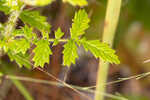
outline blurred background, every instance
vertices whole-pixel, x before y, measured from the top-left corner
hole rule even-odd
[[[148,76],[138,79],[130,76],[138,75],[143,73],[150,72],[150,17],[150,0],[123,0],[120,17],[113,46],[117,53],[121,62],[121,65],[110,65],[110,68],[108,78],[108,83],[113,82],[121,78],[128,78],[130,79],[120,82],[112,83],[107,85],[107,94],[115,95],[118,97],[123,97],[129,100],[150,100],[150,77]],[[17,76],[21,76],[21,79],[28,77],[35,79],[39,79],[53,81],[58,81],[46,73],[49,73],[61,80],[65,78],[67,83],[78,86],[83,87],[96,86],[96,77],[98,66],[98,61],[100,60],[94,58],[91,54],[84,51],[82,47],[79,48],[78,52],[80,56],[75,65],[72,65],[70,69],[66,67],[62,66],[62,56],[63,44],[60,44],[52,48],[53,53],[50,64],[47,64],[43,70],[39,69],[33,69],[19,68],[15,62],[11,62],[6,55],[1,57],[2,61],[6,63],[0,63],[0,70],[5,73],[9,74],[13,74]],[[80,94],[71,89],[57,84],[52,85],[48,84],[44,84],[39,82],[25,81],[19,81],[11,82],[14,80],[8,80],[8,76],[4,77],[0,78],[0,100],[26,100],[22,94],[23,91],[16,87],[16,84],[20,84],[19,86],[27,89],[28,93],[32,96],[33,100],[87,100],[85,95],[94,100],[94,92],[90,92],[86,90],[79,90]],[[50,5],[43,7],[33,7],[27,6],[26,9],[38,10],[43,15],[47,17],[47,21],[52,25],[52,31],[50,35],[52,38],[55,30],[59,27],[65,32],[64,38],[69,37],[69,30],[71,26],[73,16],[78,9],[81,9],[78,7],[74,7],[58,0]],[[106,8],[107,0],[88,0],[88,6],[84,7],[88,13],[91,20],[90,27],[86,32],[85,36],[89,39],[100,39],[102,35],[104,23]],[[2,23],[6,22],[8,17],[2,12],[0,12],[0,22]],[[120,100],[111,96],[106,96],[106,100]],[[24,25],[19,19],[17,27]],[[95,88],[90,89],[94,90]]]

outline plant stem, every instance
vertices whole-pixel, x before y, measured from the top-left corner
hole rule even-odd
[[[117,25],[120,13],[121,4],[121,0],[108,0],[106,15],[105,19],[105,23],[103,35],[102,39],[103,41],[104,42],[110,45],[111,48],[113,44],[114,35],[115,37],[115,32]],[[99,67],[97,77],[96,91],[95,94],[95,100],[104,100],[104,96],[101,94],[96,93],[98,92],[102,92],[100,93],[105,93],[105,90],[107,89],[105,89],[107,78],[108,71],[109,67],[109,63],[107,62],[105,62],[101,60],[99,64]]]
[[[20,9],[15,10],[14,9],[10,15],[9,19],[8,17],[8,22],[6,24],[4,31],[4,36],[7,38],[9,38],[11,34],[14,29],[19,16],[25,6],[24,4],[21,8],[20,6]]]
[[[16,84],[15,85],[19,91],[20,91],[25,98],[27,100],[33,100],[33,99],[29,92],[28,91],[24,86],[19,80],[12,79],[10,80],[14,83],[12,84]]]
[[[67,39],[60,39],[57,41],[62,42],[67,42],[69,40]],[[56,41],[54,40],[56,39],[50,39],[47,41],[52,42]]]
[[[49,85],[60,86],[58,87],[62,86],[60,87],[65,87],[67,86],[63,84],[58,82],[46,80],[31,78],[32,77],[18,76],[6,74],[4,75],[0,74],[0,77],[2,77],[2,76],[6,78],[4,79],[16,80],[25,81],[29,82],[38,83]],[[68,87],[68,85],[73,88],[79,90],[91,93],[94,93],[94,90],[86,88],[87,87],[80,87],[75,85],[71,85],[66,83],[67,85]],[[127,99],[123,97],[117,96],[110,94],[106,93],[102,93],[98,92],[98,93],[110,98],[113,98],[119,100],[127,100]],[[150,72],[146,73],[142,73],[145,74],[149,75],[150,73]]]

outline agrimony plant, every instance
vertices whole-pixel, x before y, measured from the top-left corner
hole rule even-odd
[[[61,42],[64,42],[63,58],[63,62],[64,66],[68,66],[68,68],[71,64],[75,64],[76,59],[78,58],[78,54],[77,51],[79,46],[83,46],[84,47],[86,51],[90,51],[96,58],[99,58],[107,62],[114,63],[118,64],[119,62],[118,58],[115,54],[115,51],[109,47],[106,43],[103,43],[98,40],[88,40],[82,35],[84,35],[86,30],[88,29],[90,20],[88,17],[88,15],[84,9],[81,9],[75,13],[75,15],[72,21],[73,21],[72,26],[70,29],[70,37],[66,39],[61,38],[65,34],[59,27],[55,32],[55,38],[50,38],[49,36],[51,25],[46,22],[46,17],[42,16],[38,11],[23,10],[24,5],[27,4],[31,4],[35,6],[40,6],[45,5],[52,2],[54,0],[46,0],[46,2],[42,2],[45,0],[32,0],[34,1],[28,0],[1,0],[0,3],[0,10],[4,12],[8,15],[10,16],[7,23],[6,24],[2,24],[0,29],[1,34],[0,45],[1,51],[2,51],[10,57],[11,61],[16,61],[16,62],[20,67],[24,66],[28,68],[32,67],[31,66],[30,61],[30,55],[28,51],[31,47],[33,45],[35,45],[35,47],[32,51],[34,55],[32,59],[34,63],[34,67],[44,67],[45,63],[49,63],[50,61],[50,55],[53,55],[50,45],[54,46]],[[64,0],[62,1],[70,3],[73,5],[77,5],[82,6],[87,5],[87,1],[85,0]],[[19,18],[23,21],[25,25],[19,29],[15,29],[16,23]],[[40,31],[41,37],[38,37],[33,31],[34,28]]]

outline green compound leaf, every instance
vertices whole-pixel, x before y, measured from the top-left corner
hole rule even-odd
[[[47,23],[46,18],[45,16],[41,16],[39,12],[37,11],[31,11],[25,10],[21,13],[20,17],[22,21],[36,28],[41,31],[42,30],[43,31],[50,32],[50,26],[51,28],[50,24]]]
[[[23,66],[29,69],[32,67],[29,60],[29,55],[27,54],[17,53],[19,54],[13,53],[11,50],[10,52],[9,50],[8,55],[11,61],[16,61],[16,63],[20,66],[18,67],[23,67]]]
[[[55,1],[53,0],[23,0],[26,4],[34,6],[44,6],[49,4],[53,2],[51,1]]]
[[[35,55],[34,56],[32,60],[36,63],[34,63],[35,67],[42,66],[40,67],[44,67],[45,62],[46,63],[49,63],[49,59],[51,54],[52,54],[52,52],[49,46],[49,41],[47,40],[39,40],[36,44],[36,46],[33,51]]]
[[[115,51],[108,46],[107,44],[103,43],[102,43],[98,40],[88,40],[88,41],[85,39],[83,39],[80,41],[83,46],[84,47],[86,51],[90,51],[97,59],[98,57],[105,61],[107,61],[111,63],[119,64],[120,62],[118,58],[119,57],[115,55]]]
[[[86,29],[89,27],[88,23],[90,22],[90,18],[89,20],[88,15],[85,10],[80,10],[75,14],[75,18],[74,16],[72,27],[70,31],[71,31],[71,38],[75,39],[79,36],[84,34]]]
[[[64,35],[64,31],[63,33],[59,27],[56,32],[55,30],[55,39],[53,45],[54,46],[58,44],[60,42],[57,40],[62,39],[60,38]]]
[[[63,63],[64,65],[69,67],[73,62],[74,65],[77,57],[78,59],[77,47],[74,41],[73,40],[69,40],[64,46],[63,55],[64,53],[63,58],[64,62]]]
[[[67,2],[73,5],[74,6],[84,6],[88,4],[89,3],[85,0],[63,0],[63,2]]]

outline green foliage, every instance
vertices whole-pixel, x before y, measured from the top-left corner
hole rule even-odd
[[[0,0],[0,11],[2,11],[7,14],[9,14],[10,10],[10,8],[4,4],[7,2],[4,0]]]
[[[16,45],[16,53],[22,52],[21,53],[25,54],[26,52],[30,47],[30,42],[25,39],[18,39],[20,40],[16,40],[14,41]]]
[[[5,52],[10,51],[14,52],[15,53],[20,53],[25,54],[30,47],[30,39],[32,39],[32,29],[28,28],[30,27],[25,26],[24,28],[20,29],[13,30],[15,31],[12,33],[12,39],[6,40],[9,42],[5,43],[3,40],[3,45],[5,48]],[[13,39],[17,36],[24,36],[24,38]]]
[[[67,2],[75,6],[84,6],[88,4],[89,3],[85,0],[63,0],[63,2]]]
[[[44,31],[43,30],[42,35],[43,39],[49,39],[49,33]]]
[[[35,54],[32,60],[35,62],[34,64],[36,68],[38,66],[44,67],[45,62],[46,63],[49,63],[49,59],[51,54],[52,54],[52,52],[49,46],[49,41],[48,40],[44,40],[43,39],[39,40],[36,44],[36,46],[33,51]]]
[[[26,25],[20,29],[17,29],[13,31],[12,36],[18,37],[16,36],[22,36],[26,38],[27,40],[31,40],[32,39],[34,35],[32,31],[32,28],[31,28]]]
[[[63,59],[64,61],[64,65],[70,66],[72,62],[74,64],[77,57],[78,59],[77,49],[76,42],[80,47],[80,45],[84,45],[82,46],[84,47],[86,51],[90,51],[96,58],[100,58],[104,60],[105,61],[107,61],[113,63],[119,64],[121,62],[117,59],[119,58],[115,55],[115,51],[108,47],[110,46],[106,45],[108,44],[102,43],[98,40],[87,40],[83,37],[82,39],[78,38],[82,35],[85,34],[85,30],[90,26],[88,24],[90,20],[89,19],[87,13],[86,14],[85,10],[80,10],[75,14],[75,18],[74,16],[72,27],[70,31],[71,31],[71,40],[69,40],[67,44],[65,44],[63,53],[64,55]]]
[[[78,59],[77,48],[77,47],[74,41],[73,40],[69,40],[64,46],[64,51],[63,52],[64,56],[63,57],[64,63],[62,63],[66,66],[70,66],[72,62],[74,65],[77,57]]]
[[[46,21],[46,17],[39,15],[41,14],[37,11],[33,11],[25,10],[21,13],[20,17],[22,21],[32,26],[33,27],[37,28],[38,30],[47,31],[45,32],[50,32],[50,23],[49,25]]]
[[[16,63],[20,66],[18,67],[23,67],[24,66],[29,69],[31,68],[31,65],[29,61],[29,55],[27,54],[17,53],[17,54],[10,51],[7,53],[11,61],[16,61]]]
[[[78,52],[77,54],[78,46],[82,45],[85,49],[86,51],[90,51],[96,58],[100,58],[104,60],[109,62],[118,64],[119,62],[118,58],[115,54],[115,51],[110,48],[107,44],[102,43],[98,40],[86,40],[83,35],[84,35],[86,30],[89,26],[90,18],[89,20],[88,15],[85,10],[81,9],[76,13],[74,17],[72,26],[70,30],[71,38],[65,39],[61,39],[64,34],[60,28],[58,28],[55,32],[55,38],[50,39],[52,38],[49,37],[50,29],[51,25],[47,23],[46,18],[46,17],[40,15],[40,13],[36,11],[23,10],[20,15],[19,17],[25,24],[25,26],[20,29],[15,29],[13,30],[10,26],[11,30],[10,31],[12,32],[10,36],[9,37],[5,37],[5,35],[0,42],[0,48],[4,50],[5,54],[6,52],[12,61],[16,61],[16,62],[20,67],[25,66],[28,68],[31,68],[31,64],[29,60],[28,52],[26,51],[30,50],[31,45],[35,45],[35,47],[32,51],[34,54],[32,61],[34,61],[34,67],[44,67],[45,63],[49,63],[50,57],[51,54],[52,56],[52,52],[50,46],[51,42],[53,42],[53,46],[54,46],[61,42],[65,42],[64,46],[63,55],[63,63],[64,65],[69,67],[71,64],[75,64],[75,62],[78,57]],[[87,4],[87,0],[65,0],[63,1],[68,2],[74,5],[77,5],[82,6]],[[33,28],[34,28],[38,29],[42,36],[42,37],[37,38],[36,33],[33,33]],[[36,2],[41,2],[41,6],[46,4],[42,4],[43,1],[39,0],[36,1]],[[21,5],[20,1],[18,1],[17,5]],[[7,6],[11,8],[9,1]],[[7,26],[9,26],[13,25],[10,23],[7,24],[11,24]],[[29,2],[28,0],[24,0],[24,2],[28,1]],[[51,1],[49,0],[48,0],[47,3]],[[35,1],[31,1],[31,2],[35,2]],[[15,23],[14,26],[12,27],[15,27]],[[14,0],[9,0],[12,1]],[[80,37],[82,36],[83,38]]]
[[[22,0],[0,0],[0,11],[4,11],[6,13],[4,14],[9,14],[11,12],[15,10],[19,10],[20,8],[23,4],[21,1]]]
[[[11,10],[18,10],[20,6],[19,7],[20,4],[18,3],[21,3],[20,0],[4,0],[6,1],[5,4],[7,7],[11,8]]]
[[[84,47],[86,51],[90,51],[96,58],[100,58],[104,61],[107,61],[113,63],[113,62],[117,64],[118,64],[121,62],[117,59],[119,58],[115,55],[115,51],[111,49],[108,45],[104,43],[100,43],[100,41],[98,40],[89,40],[83,39],[80,41],[83,46]]]
[[[64,35],[64,31],[63,33],[59,27],[56,32],[55,30],[55,39],[53,44],[54,46],[58,44],[59,42],[59,38],[60,40],[63,35]]]
[[[21,53],[25,54],[26,52],[30,47],[30,42],[25,39],[16,39],[18,40],[13,40],[8,43],[7,44],[7,48],[16,53]]]
[[[86,10],[79,10],[75,15],[75,17],[74,17],[72,26],[71,31],[71,38],[75,39],[76,38],[79,36],[84,34],[86,29],[90,26],[88,24],[90,21],[88,17],[88,14],[84,11]]]
[[[60,39],[64,34],[59,27],[55,33],[55,39]]]

